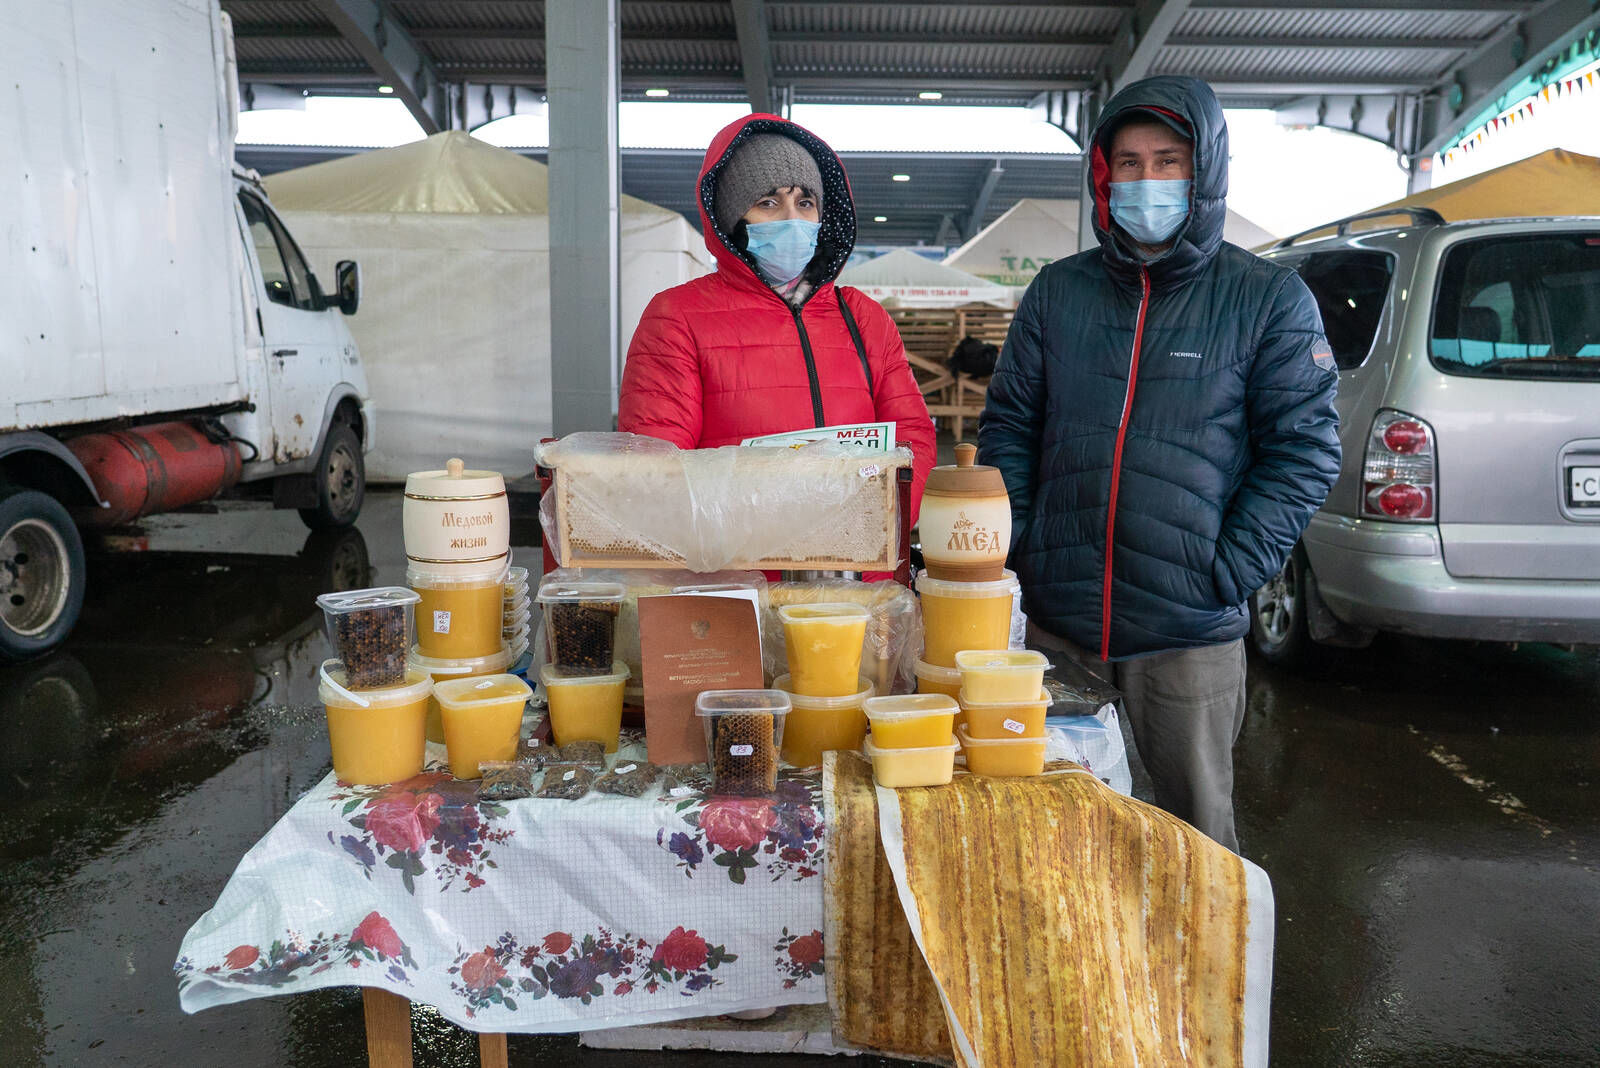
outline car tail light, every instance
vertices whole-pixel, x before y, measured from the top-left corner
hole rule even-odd
[[[1394,410],[1380,410],[1374,418],[1363,463],[1362,516],[1395,521],[1430,522],[1436,518],[1435,504],[1436,492],[1435,439],[1432,429],[1419,418]]]

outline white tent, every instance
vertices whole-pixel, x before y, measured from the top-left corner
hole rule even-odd
[[[402,480],[409,471],[441,467],[450,455],[515,478],[532,470],[532,446],[552,431],[547,167],[456,131],[394,148],[369,152],[270,176],[264,182],[319,277],[330,284],[337,259],[357,259],[363,272],[363,304],[349,323],[362,352],[374,401],[376,436],[366,472],[373,481]],[[620,335],[624,348],[653,294],[708,272],[711,262],[698,233],[676,212],[627,196],[622,197]]]
[[[943,263],[1005,286],[1025,288],[1044,265],[1077,252],[1079,202],[1074,199],[1023,199],[946,258]],[[1225,240],[1248,249],[1275,239],[1273,235],[1229,209],[1223,230]]]
[[[1013,304],[1008,288],[930,259],[908,249],[902,248],[845,269],[838,277],[838,283],[858,288],[887,307],[919,307],[952,308],[975,302],[984,302],[1007,306]]]

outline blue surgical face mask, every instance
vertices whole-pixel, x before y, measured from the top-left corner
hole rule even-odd
[[[1160,245],[1169,240],[1183,222],[1190,209],[1191,179],[1175,180],[1142,180],[1111,183],[1109,201],[1110,213],[1115,222],[1137,242],[1146,245]]]
[[[782,285],[798,278],[815,254],[820,223],[801,219],[783,219],[774,221],[746,224],[747,249],[755,261],[762,277],[770,286]]]

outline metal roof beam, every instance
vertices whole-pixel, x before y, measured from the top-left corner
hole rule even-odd
[[[1461,12],[1465,13],[1490,11],[1525,12],[1537,6],[1538,0],[1194,0],[1192,6],[1196,8],[1213,9],[1277,11],[1340,11],[1344,10],[1391,11],[1408,13]]]
[[[985,172],[974,190],[971,207],[966,219],[966,224],[963,230],[963,240],[971,240],[982,227],[982,222],[993,194],[1005,172],[1003,158],[995,158],[992,167]]]
[[[1246,35],[1213,36],[1199,35],[1174,35],[1166,42],[1168,47],[1207,48],[1292,49],[1300,50],[1321,49],[1406,50],[1468,51],[1484,43],[1484,37],[1414,37],[1306,36],[1269,37]]]
[[[772,43],[790,45],[875,45],[907,47],[947,45],[960,46],[1049,47],[1103,47],[1110,43],[1111,38],[1104,34],[1066,33],[1062,34],[964,33],[956,37],[944,39],[933,38],[926,32],[889,33],[873,31],[860,33],[840,32],[834,33],[800,32],[773,33],[769,36]],[[666,39],[681,40],[682,35],[672,34]]]
[[[1107,99],[1125,86],[1146,76],[1159,52],[1189,6],[1190,0],[1136,0],[1133,8],[1126,13],[1105,55],[1100,73]]]
[[[316,8],[360,55],[381,83],[392,85],[395,96],[402,101],[426,134],[430,135],[450,127],[449,102],[431,61],[405,28],[375,0],[313,0]]]
[[[745,83],[752,113],[770,112],[772,107],[773,69],[771,43],[769,39],[767,14],[763,0],[733,0],[733,11]]]
[[[1527,78],[1554,69],[1562,52],[1587,34],[1600,29],[1600,9],[1593,0],[1547,0],[1526,17],[1515,22],[1451,68],[1438,81],[1440,92],[1424,101],[1414,156],[1424,158],[1443,148],[1486,109],[1497,105],[1507,107],[1516,102],[1505,97]]]

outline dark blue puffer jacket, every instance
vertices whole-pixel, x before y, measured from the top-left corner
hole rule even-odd
[[[1095,233],[1102,247],[1050,263],[1027,288],[988,390],[980,425],[980,461],[1000,468],[1010,495],[1014,524],[1010,564],[1022,580],[1025,610],[1036,624],[1109,660],[1233,640],[1248,630],[1247,597],[1277,572],[1338,475],[1340,454],[1334,403],[1337,375],[1314,299],[1296,274],[1222,241],[1229,155],[1223,111],[1209,87],[1196,79],[1162,76],[1135,83],[1109,100],[1090,147]],[[1170,251],[1143,261],[1120,229],[1112,231],[1107,194],[1109,133],[1128,109],[1161,110],[1195,132],[1193,203]]]

